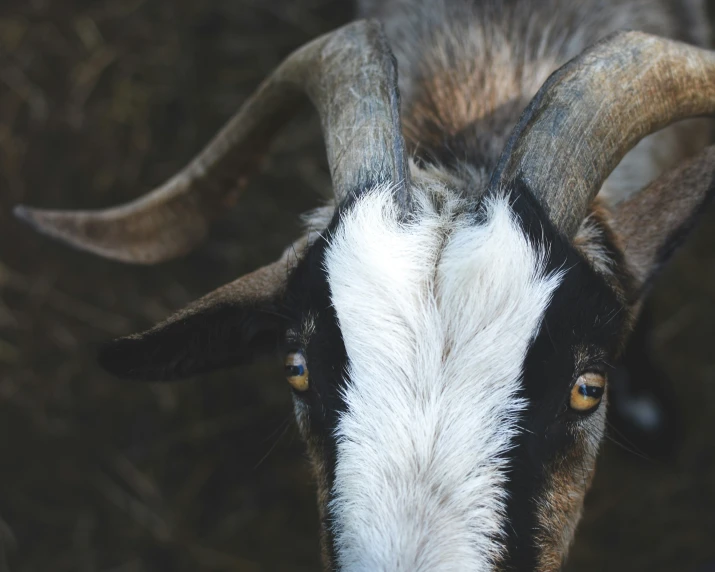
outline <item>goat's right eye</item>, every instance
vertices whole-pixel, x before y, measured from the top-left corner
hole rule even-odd
[[[292,352],[287,355],[285,362],[285,368],[287,379],[290,385],[297,391],[303,392],[307,390],[309,386],[309,382],[307,362],[302,352]]]
[[[571,409],[581,412],[588,412],[595,409],[600,403],[605,390],[606,381],[604,376],[596,373],[585,373],[580,376],[572,387],[570,399],[570,405]]]

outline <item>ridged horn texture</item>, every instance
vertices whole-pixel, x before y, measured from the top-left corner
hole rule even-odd
[[[715,113],[715,54],[693,46],[639,32],[627,31],[613,34],[591,47],[552,74],[529,104],[511,135],[490,182],[492,192],[519,182],[525,184],[541,204],[557,229],[569,237],[573,237],[587,212],[589,205],[609,175],[627,152],[645,136],[678,120]]]
[[[275,133],[302,108],[307,94],[320,116],[335,195],[339,203],[351,193],[373,184],[389,182],[395,186],[397,201],[408,203],[408,172],[400,124],[396,63],[378,21],[358,21],[318,38],[291,54],[258,89],[221,131],[189,165],[162,186],[134,202],[102,211],[55,211],[17,207],[14,213],[40,231],[82,249],[110,258],[128,262],[152,264],[185,254],[204,238],[210,221],[235,201],[248,176],[255,172]]]

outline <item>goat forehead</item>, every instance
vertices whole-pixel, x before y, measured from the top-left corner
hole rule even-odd
[[[334,486],[330,509],[333,517],[337,560],[342,569],[401,570],[488,570],[501,553],[505,510],[506,454],[512,446],[523,401],[518,397],[524,359],[561,275],[545,271],[546,252],[528,240],[519,226],[506,198],[489,199],[482,207],[484,218],[478,223],[460,212],[457,204],[434,210],[425,202],[421,214],[411,223],[399,223],[388,189],[378,189],[362,197],[343,218],[326,252],[325,263],[332,300],[348,357],[347,378],[343,394],[345,408],[338,421]]]

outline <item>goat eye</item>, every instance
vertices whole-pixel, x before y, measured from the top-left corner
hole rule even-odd
[[[309,388],[309,381],[307,363],[305,357],[302,352],[292,352],[287,355],[285,362],[285,369],[288,382],[296,391],[304,392]]]
[[[571,390],[570,401],[570,405],[571,409],[581,412],[588,412],[594,410],[600,404],[605,388],[606,381],[604,376],[596,373],[584,373],[576,381]]]

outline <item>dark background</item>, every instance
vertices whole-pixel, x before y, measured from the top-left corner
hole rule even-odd
[[[298,120],[284,129],[262,174],[253,180],[238,207],[213,227],[210,238],[194,255],[154,267],[135,267],[109,262],[53,243],[11,219],[11,207],[20,202],[47,207],[102,208],[138,196],[174,173],[190,159],[291,49],[351,18],[350,2],[335,0],[2,0],[0,7],[0,571],[82,572],[315,570],[318,566],[317,518],[311,478],[292,418],[290,397],[277,360],[173,385],[120,383],[102,372],[93,362],[93,344],[147,327],[204,293],[271,260],[299,233],[298,213],[318,204],[329,186],[319,131],[313,118]],[[652,340],[657,364],[674,382],[675,403],[685,420],[683,440],[674,459],[658,463],[627,452],[612,442],[606,443],[568,570],[591,571],[700,570],[715,558],[715,209],[710,208],[696,232],[663,275],[653,295],[655,320]]]

